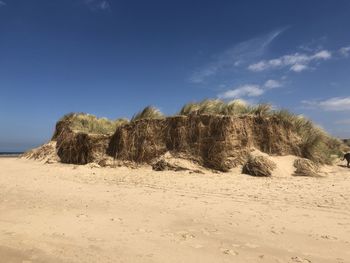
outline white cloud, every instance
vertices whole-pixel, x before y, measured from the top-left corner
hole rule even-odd
[[[305,54],[294,53],[296,54],[286,55],[280,58],[282,62],[281,66],[282,65],[286,65],[286,66],[298,64],[302,64],[307,63],[311,60],[312,56],[309,56]]]
[[[0,0],[0,7],[6,6],[6,3],[5,2]]]
[[[243,64],[253,60],[262,55],[266,49],[276,37],[286,30],[286,28],[271,32],[263,36],[255,38],[239,43],[234,46],[215,56],[214,57],[211,62],[194,72],[190,77],[190,81],[194,83],[200,83],[204,82],[207,78],[212,77],[221,73],[229,71]]]
[[[348,47],[343,47],[339,49],[339,53],[344,57],[349,57],[350,53],[350,46],[346,46]]]
[[[280,81],[271,79],[268,79],[263,85],[253,84],[248,84],[242,85],[219,94],[217,98],[224,99],[233,99],[242,98],[257,97],[263,95],[266,91],[277,88],[282,87],[283,85]]]
[[[350,97],[335,97],[326,100],[320,101],[315,100],[307,101],[302,101],[303,104],[312,108],[318,108],[327,111],[350,111]]]
[[[219,98],[224,99],[230,99],[246,97],[254,97],[261,96],[264,92],[264,90],[258,85],[247,84],[239,87],[235,89],[232,89],[218,95]]]
[[[327,60],[331,58],[332,56],[331,52],[326,50],[322,50],[324,51],[321,51],[315,54],[312,58],[315,59],[320,59]]]
[[[264,85],[265,88],[270,89],[278,88],[283,86],[281,82],[277,80],[269,79],[271,80],[267,80]]]
[[[323,50],[310,55],[297,53],[288,55],[281,56],[281,57],[269,60],[263,60],[248,66],[248,69],[254,72],[258,72],[267,70],[272,69],[287,67],[291,70],[295,72],[300,72],[309,68],[310,63],[322,60],[329,60],[332,56],[331,52],[327,50]]]
[[[264,61],[260,61],[260,62],[250,65],[249,65],[248,69],[255,72],[263,71],[267,69],[268,67],[269,69],[269,67],[268,63]]]
[[[85,2],[91,10],[101,10],[103,11],[110,10],[111,7],[109,1],[105,0],[85,0]]]
[[[291,66],[290,70],[296,72],[301,72],[309,68],[308,67],[308,66],[301,64],[296,64],[292,66]]]

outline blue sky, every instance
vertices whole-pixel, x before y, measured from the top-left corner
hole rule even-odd
[[[200,0],[186,1],[150,0],[146,1],[78,0],[0,0],[0,151],[10,151],[25,150],[49,140],[57,120],[64,114],[70,112],[86,112],[107,118],[129,117],[149,104],[157,106],[166,114],[172,114],[178,111],[184,103],[209,98],[221,98],[226,100],[241,98],[251,103],[268,102],[278,107],[283,107],[311,118],[333,135],[343,137],[350,137],[350,0],[276,0],[214,1]]]

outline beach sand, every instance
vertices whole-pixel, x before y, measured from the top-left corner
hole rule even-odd
[[[149,167],[134,169],[124,168],[94,168],[87,166],[56,164],[44,164],[36,161],[10,158],[0,158],[0,262],[8,263],[79,262],[235,262],[321,262],[341,263],[350,262],[350,169],[338,166],[324,168],[324,178],[291,177],[293,156],[273,158],[280,165],[271,178],[258,178],[240,174],[239,169],[228,173],[215,173],[207,171],[203,174],[165,171],[156,173]]]

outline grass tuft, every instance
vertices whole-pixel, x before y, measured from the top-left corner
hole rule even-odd
[[[328,135],[324,130],[317,126],[310,120],[300,115],[296,115],[292,113],[287,110],[283,109],[283,110],[274,111],[272,115],[286,127],[291,129],[298,134],[301,139],[300,148],[301,153],[302,157],[309,159],[317,163],[326,164],[330,164],[334,161],[334,156],[340,156],[341,154],[340,148],[341,144],[341,141]]]
[[[271,115],[272,113],[272,106],[269,104],[259,104],[255,106],[249,106],[248,109],[248,114],[249,114],[261,117],[267,117]]]
[[[215,99],[217,100],[211,100],[207,99],[202,101],[198,103],[189,103],[183,106],[178,115],[186,115],[186,116],[195,114],[200,115],[206,114],[211,115],[238,115],[246,113],[249,111],[247,105],[244,101],[240,100],[234,100],[227,103],[221,100]]]
[[[131,121],[134,121],[144,119],[162,119],[166,117],[161,113],[162,112],[158,109],[152,106],[148,106],[145,108],[140,112],[136,114],[132,117]]]
[[[70,128],[75,132],[81,132],[89,134],[113,134],[118,126],[128,123],[128,120],[126,119],[109,120],[106,118],[98,118],[93,115],[82,113],[71,113],[64,116],[60,121],[68,121],[70,124]]]
[[[272,172],[277,166],[274,162],[263,156],[258,156],[254,157],[250,156],[248,160],[244,166],[243,165],[242,173],[254,176],[271,176]]]

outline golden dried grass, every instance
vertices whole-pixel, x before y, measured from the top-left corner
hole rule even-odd
[[[277,167],[275,163],[267,158],[268,157],[260,156],[250,156],[248,160],[243,167],[242,172],[242,173],[254,176],[265,177],[271,176],[273,170]]]

